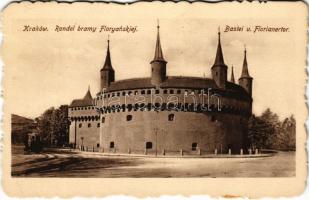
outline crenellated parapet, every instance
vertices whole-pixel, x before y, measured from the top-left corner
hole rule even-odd
[[[101,114],[121,112],[142,111],[151,111],[155,110],[160,111],[169,111],[174,110],[180,112],[217,112],[244,115],[251,115],[251,99],[241,87],[231,83],[227,83],[226,91],[216,87],[215,83],[211,82],[211,80],[193,78],[191,81],[187,81],[191,78],[183,77],[182,78],[187,86],[194,86],[190,83],[194,84],[195,88],[186,87],[184,88],[171,87],[173,86],[172,82],[160,88],[138,88],[138,84],[135,85],[136,89],[134,89],[134,84],[135,80],[133,79],[130,84],[132,88],[127,87],[126,90],[122,90],[106,91],[98,93],[94,104]],[[182,80],[177,77],[179,85],[181,85]],[[200,87],[197,87],[200,80]],[[207,86],[207,83],[212,83]]]

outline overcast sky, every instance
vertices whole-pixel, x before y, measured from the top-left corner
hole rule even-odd
[[[107,34],[110,34],[112,63],[115,70],[116,80],[139,77],[150,77],[150,62],[153,58],[156,35],[156,18],[160,19],[160,27],[161,42],[164,56],[167,61],[167,74],[171,76],[183,76],[210,77],[210,70],[214,61],[217,43],[217,30],[220,25],[222,34],[221,39],[225,62],[228,66],[228,76],[230,80],[230,69],[233,64],[236,81],[238,80],[242,67],[244,46],[246,43],[249,72],[253,79],[253,113],[259,114],[268,108],[279,114],[281,118],[289,116],[297,111],[296,100],[301,94],[295,94],[295,88],[305,87],[305,81],[298,78],[301,73],[305,73],[305,40],[300,33],[305,33],[305,26],[297,19],[303,17],[302,13],[292,13],[293,9],[273,8],[268,8],[266,4],[256,4],[254,8],[249,6],[246,13],[242,13],[237,7],[232,6],[228,9],[222,4],[213,4],[203,7],[196,4],[169,4],[165,7],[148,6],[142,9],[138,5],[128,6],[114,6],[110,8],[106,5],[93,6],[67,5],[54,5],[54,7],[38,7],[34,6],[30,9],[25,9],[22,5],[9,6],[5,12],[6,20],[4,24],[5,33],[3,51],[5,65],[4,76],[5,92],[5,100],[10,105],[10,112],[30,117],[35,117],[51,106],[57,107],[62,104],[70,104],[73,99],[82,98],[85,94],[89,84],[93,95],[99,90],[99,73],[105,59]],[[58,32],[53,31],[57,25],[62,26],[75,25],[75,31],[78,25],[99,27],[103,25],[114,27],[127,26],[137,27],[136,33],[118,32],[113,33],[103,32]],[[288,27],[290,32],[280,33],[265,32],[259,33],[245,32],[224,32],[226,25],[233,26],[249,26],[253,28],[257,25],[275,27]],[[42,25],[48,28],[49,32],[23,32],[24,25]],[[260,14],[260,6],[269,11]],[[223,11],[230,18],[226,18],[222,16]],[[301,3],[294,8],[301,7]]]

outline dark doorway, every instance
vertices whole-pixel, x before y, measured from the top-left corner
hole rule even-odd
[[[192,151],[196,151],[198,146],[198,144],[196,143],[192,143]]]

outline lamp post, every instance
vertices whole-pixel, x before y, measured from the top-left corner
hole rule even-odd
[[[82,147],[82,152],[84,150],[83,141],[84,137],[81,137],[81,141],[82,141],[81,145]]]
[[[75,121],[74,135],[74,149],[76,149],[76,144],[77,140],[76,142],[77,138],[77,130],[76,132],[77,125],[77,121],[75,118],[74,122]]]
[[[155,144],[156,146],[155,149],[156,147],[155,151],[155,155],[157,158],[157,136],[158,128],[157,127],[153,130],[155,130],[156,144]]]

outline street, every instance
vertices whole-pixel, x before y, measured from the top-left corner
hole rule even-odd
[[[37,154],[33,154],[25,155],[21,146],[13,146],[12,153],[12,177],[76,177],[80,178],[95,177],[99,178],[110,177],[155,177],[159,178],[172,177],[288,177],[295,176],[295,152],[281,152],[269,157],[247,158],[167,158],[145,157],[115,156],[104,156],[99,153],[94,154],[83,152],[45,152]]]

